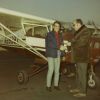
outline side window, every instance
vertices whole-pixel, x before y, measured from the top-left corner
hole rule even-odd
[[[34,36],[37,37],[41,38],[45,38],[47,32],[47,28],[42,26],[37,26],[35,27],[34,28]]]
[[[46,26],[27,26],[25,27],[26,35],[27,36],[34,37],[45,38],[47,31],[48,31]]]
[[[26,36],[32,36],[32,28],[30,28],[30,29],[26,31]]]

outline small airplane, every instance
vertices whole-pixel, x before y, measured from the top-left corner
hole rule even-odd
[[[3,8],[0,8],[0,46],[4,47],[8,47],[21,49],[25,50],[25,49],[36,55],[46,61],[46,65],[47,63],[47,58],[39,51],[45,51],[45,37],[47,32],[52,28],[52,24],[54,21],[54,20],[43,18],[24,13],[11,10]],[[19,71],[17,77],[18,83],[24,83],[28,80],[29,76],[33,76],[34,74],[38,73],[44,69],[46,68],[44,63],[44,65],[42,67],[40,66],[33,65],[30,69],[29,71],[24,71],[26,70]],[[28,73],[30,74],[27,74]]]
[[[45,45],[45,40],[43,39],[46,35],[46,33],[50,30],[51,26],[51,24],[55,21],[53,20],[47,19],[31,15],[15,11],[6,9],[4,8],[0,8],[0,45],[2,46],[18,48],[26,49],[31,52],[44,59],[47,60],[45,56],[41,54],[38,50],[44,51]]]

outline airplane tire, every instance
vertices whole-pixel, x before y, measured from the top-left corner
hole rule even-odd
[[[17,76],[17,80],[19,84],[23,84],[28,82],[29,78],[27,72],[23,70],[23,71],[18,72]]]
[[[95,88],[96,86],[96,82],[95,77],[91,76],[94,78],[88,80],[88,84],[89,88]]]

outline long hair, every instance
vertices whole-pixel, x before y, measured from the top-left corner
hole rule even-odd
[[[55,24],[59,24],[60,27],[59,32],[61,28],[61,23],[59,21],[55,21],[53,24],[54,27]],[[53,28],[52,30],[54,30]]]

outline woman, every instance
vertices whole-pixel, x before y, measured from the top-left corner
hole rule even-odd
[[[54,87],[56,90],[60,90],[58,83],[59,83],[59,76],[60,62],[60,58],[61,54],[60,49],[62,49],[63,45],[62,47],[63,43],[62,34],[60,32],[61,27],[61,23],[57,21],[55,21],[53,25],[53,30],[47,33],[46,40],[45,39],[46,47],[46,54],[48,61],[48,67],[47,80],[47,84],[46,89],[49,91],[51,91],[51,83],[53,74],[54,72]]]

